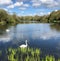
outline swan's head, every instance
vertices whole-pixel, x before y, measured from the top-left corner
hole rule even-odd
[[[27,39],[26,42],[27,44]]]

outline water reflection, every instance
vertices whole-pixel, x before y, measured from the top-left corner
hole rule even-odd
[[[0,25],[0,42],[8,42],[10,40],[10,36],[11,36],[8,31],[7,33],[6,30],[7,29],[11,26],[5,25]]]
[[[53,34],[53,32],[41,33],[39,35],[39,32],[34,32],[32,36],[34,39],[41,39],[46,40],[54,38],[56,39],[60,37],[60,34],[56,32]]]
[[[25,39],[42,39],[42,40],[48,40],[48,39],[51,39],[54,38],[54,39],[57,39],[60,38],[60,32],[56,31],[55,29],[59,29],[59,26],[54,24],[53,25],[50,25],[50,24],[41,24],[41,23],[40,24],[19,24],[15,26],[10,26],[10,27],[9,26],[0,26],[0,40],[4,40],[5,39],[5,40],[15,39],[15,40],[25,40]],[[10,30],[10,32],[6,32],[6,29],[9,29]],[[56,27],[55,26],[56,26]],[[57,26],[58,26],[58,27]],[[57,28],[56,28],[57,27]]]
[[[28,40],[28,44],[30,48],[31,47],[37,48],[35,47],[40,48],[41,48],[41,49],[44,53],[53,54],[54,54],[60,57],[59,53],[60,54],[59,50],[60,52],[60,31],[57,30],[57,27],[59,30],[59,26],[58,26],[54,24],[53,25],[49,24],[38,23],[34,24],[35,23],[31,24],[19,24],[15,26],[3,27],[5,26],[0,27],[0,33],[3,33],[1,34],[0,35],[0,42],[3,42],[1,41],[6,42],[7,42],[4,46],[7,44],[8,44],[13,47],[13,44],[15,48],[15,46],[19,46],[25,42],[25,40]],[[6,29],[9,29],[10,31],[11,32],[6,32]]]
[[[60,24],[56,23],[58,24],[53,24],[49,25],[51,26],[51,29],[55,29],[55,30],[60,32]]]

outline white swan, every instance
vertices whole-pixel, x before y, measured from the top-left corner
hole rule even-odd
[[[24,44],[20,45],[20,48],[27,48],[28,44],[27,45],[27,41],[26,39],[26,44]]]
[[[6,28],[6,32],[9,32],[11,30],[7,29]]]

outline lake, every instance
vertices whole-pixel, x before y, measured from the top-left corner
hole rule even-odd
[[[5,48],[5,49],[9,47],[13,47],[14,48],[18,47],[22,44],[25,44],[25,40],[29,41],[28,42],[28,47],[39,48],[41,49],[43,55],[48,55],[46,54],[53,55],[58,58],[59,56],[60,58],[60,29],[59,25],[50,24],[46,23],[31,23],[29,24],[18,24],[14,26],[0,26],[0,50]],[[5,30],[7,29],[11,30],[8,32]]]

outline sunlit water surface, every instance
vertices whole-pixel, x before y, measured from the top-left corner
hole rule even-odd
[[[25,40],[28,40],[28,47],[39,48],[40,48],[43,53],[41,54],[51,54],[57,56],[55,57],[60,57],[60,31],[55,28],[54,25],[52,28],[51,24],[35,23],[37,24],[31,23],[33,24],[19,24],[15,26],[11,26],[7,27],[6,28],[2,26],[0,29],[0,50],[2,48],[15,47],[13,48],[18,47],[22,44],[25,44]],[[9,31],[8,33],[6,30],[7,28]]]

